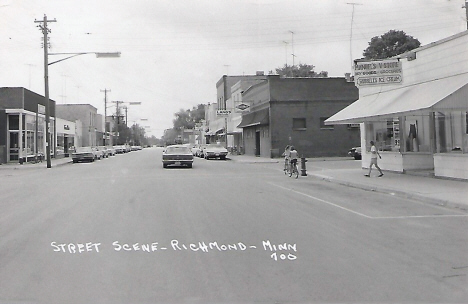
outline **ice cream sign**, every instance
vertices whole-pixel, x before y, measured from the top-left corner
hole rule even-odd
[[[401,84],[403,80],[402,75],[402,63],[398,60],[383,60],[379,61],[369,61],[355,62],[354,69],[355,84],[359,87],[360,86],[376,85],[395,84]]]

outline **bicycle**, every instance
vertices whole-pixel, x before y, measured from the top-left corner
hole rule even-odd
[[[289,174],[290,168],[289,160],[286,157],[284,163],[284,168],[283,170],[285,175]]]
[[[297,161],[295,162],[290,163],[289,169],[288,172],[289,177],[290,177],[294,176],[296,180],[298,178],[299,174],[297,165]]]

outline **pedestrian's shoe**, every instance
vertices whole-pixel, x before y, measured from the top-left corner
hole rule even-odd
[[[377,177],[381,177],[385,174],[382,173]]]
[[[370,177],[370,175],[368,174],[363,175],[366,177]]]

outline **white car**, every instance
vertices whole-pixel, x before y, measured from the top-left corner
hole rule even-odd
[[[225,160],[228,153],[228,151],[226,148],[219,144],[207,144],[203,149],[203,155],[205,159],[216,158],[220,158],[221,160]]]

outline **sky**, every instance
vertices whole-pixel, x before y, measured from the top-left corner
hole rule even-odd
[[[23,87],[44,96],[44,54],[41,45],[43,36],[35,20],[40,21],[46,15],[48,20],[57,20],[49,23],[50,53],[121,52],[120,58],[98,58],[93,54],[77,56],[49,66],[49,79],[50,97],[59,104],[90,104],[97,108],[99,114],[104,114],[105,102],[104,90],[111,90],[107,94],[107,114],[115,113],[115,101],[123,101],[128,108],[128,123],[146,127],[147,135],[161,137],[165,129],[171,128],[175,113],[182,109],[191,109],[199,104],[216,103],[216,82],[224,75],[253,75],[258,71],[270,72],[281,66],[301,63],[314,65],[316,71],[328,71],[330,77],[343,77],[345,73],[351,72],[352,60],[360,58],[372,37],[381,35],[391,30],[401,30],[417,39],[424,45],[467,30],[464,0],[131,0],[0,0],[0,87]],[[64,58],[58,55],[49,55],[49,62]]]

